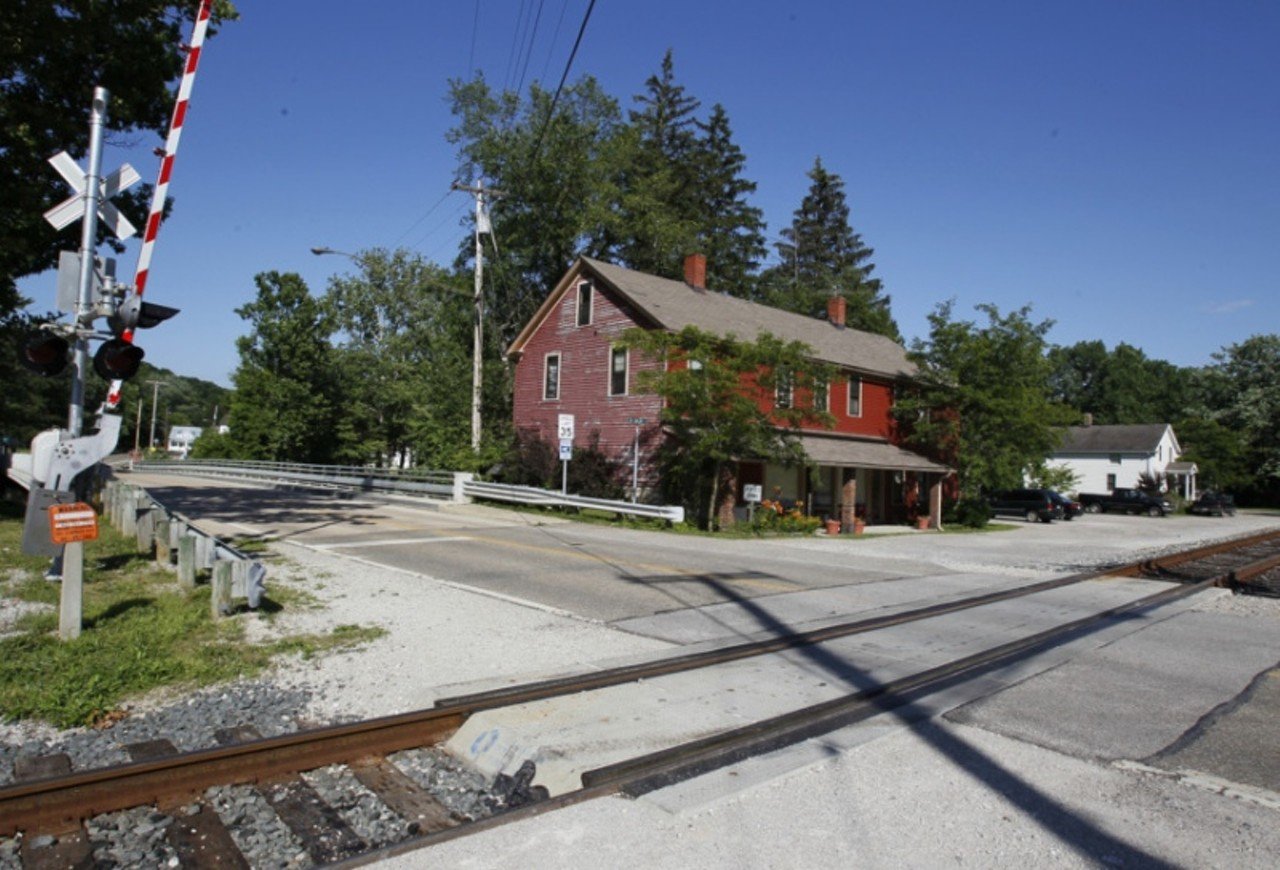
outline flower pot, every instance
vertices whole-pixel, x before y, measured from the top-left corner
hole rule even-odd
[[[841,524],[839,520],[835,519],[829,519],[825,521],[825,530],[827,535],[839,535],[841,530]]]
[[[930,521],[929,517],[918,517],[915,522],[915,527],[919,530],[928,530],[930,527]]]
[[[852,531],[853,535],[862,535],[865,529],[866,523],[860,519],[855,521]]]

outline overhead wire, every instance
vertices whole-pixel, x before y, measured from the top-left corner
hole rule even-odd
[[[562,0],[562,7],[552,36],[549,42],[546,56],[539,80],[545,82],[549,66],[564,20],[568,4],[568,0]]]
[[[551,120],[554,116],[555,109],[582,40],[596,1],[591,0],[585,12],[576,38],[558,85],[539,133],[529,160],[530,165],[536,162],[546,132]]]
[[[524,54],[524,59],[519,80],[515,89],[517,96],[522,92],[529,65],[532,55],[533,47],[540,23],[544,0],[539,0],[537,9]]]
[[[474,74],[474,60],[478,29],[478,25],[480,14],[480,0],[475,0],[475,10],[473,18],[473,30],[471,38],[468,65],[468,79],[472,78]]]

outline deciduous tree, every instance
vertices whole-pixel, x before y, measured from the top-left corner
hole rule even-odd
[[[669,434],[658,454],[667,496],[684,502],[703,527],[712,527],[720,493],[722,473],[729,463],[745,459],[790,463],[805,461],[797,430],[801,424],[831,425],[831,416],[811,403],[794,402],[782,410],[774,407],[775,390],[784,378],[796,395],[811,394],[816,382],[830,382],[829,368],[810,359],[811,349],[799,342],[785,342],[765,332],[753,341],[742,341],[731,335],[722,337],[689,326],[676,333],[631,329],[623,335],[622,343],[663,364],[657,368],[639,371],[638,385],[663,397],[662,423]]]

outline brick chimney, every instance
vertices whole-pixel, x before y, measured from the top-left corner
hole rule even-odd
[[[827,315],[829,322],[839,328],[844,328],[846,324],[846,301],[843,296],[837,295],[832,295],[827,302]]]
[[[695,289],[705,289],[706,277],[706,256],[700,253],[688,254],[684,261],[684,272],[685,282]]]

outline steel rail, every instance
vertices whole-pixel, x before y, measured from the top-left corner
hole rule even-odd
[[[923,619],[1064,586],[1128,569],[1131,565],[1121,565],[881,617],[659,661],[438,701],[435,708],[183,754],[164,759],[116,766],[18,784],[0,790],[0,836],[9,836],[19,831],[60,831],[92,815],[148,804],[167,806],[190,801],[211,785],[253,783],[325,766],[444,741],[477,711],[666,675]],[[735,748],[784,733],[799,714],[794,713],[763,722],[658,754],[653,763],[666,776],[691,764],[706,764],[708,753],[740,751]],[[1198,583],[1179,586],[983,654],[1008,656],[1083,624],[1169,600],[1268,570],[1280,563],[1280,554]],[[595,784],[640,782],[632,767],[590,772]],[[900,680],[875,690],[875,697],[906,691],[914,685]],[[1279,532],[1236,539],[1236,548],[1280,537]],[[946,666],[958,673],[978,667],[977,655]],[[1221,552],[1221,543],[1200,549]],[[828,716],[846,715],[841,707]],[[670,756],[680,749],[689,756]]]
[[[1102,622],[1114,620],[1196,594],[1214,586],[1227,586],[1276,568],[1280,557],[1275,555],[1191,584],[1175,585],[1148,596],[905,677],[756,723],[582,773],[582,788],[467,825],[415,837],[341,862],[336,867],[359,866],[429,847],[450,840],[596,798],[619,794],[638,796],[769,751],[779,749],[873,717],[1037,651],[1064,643]],[[1255,543],[1266,535],[1241,539]]]

